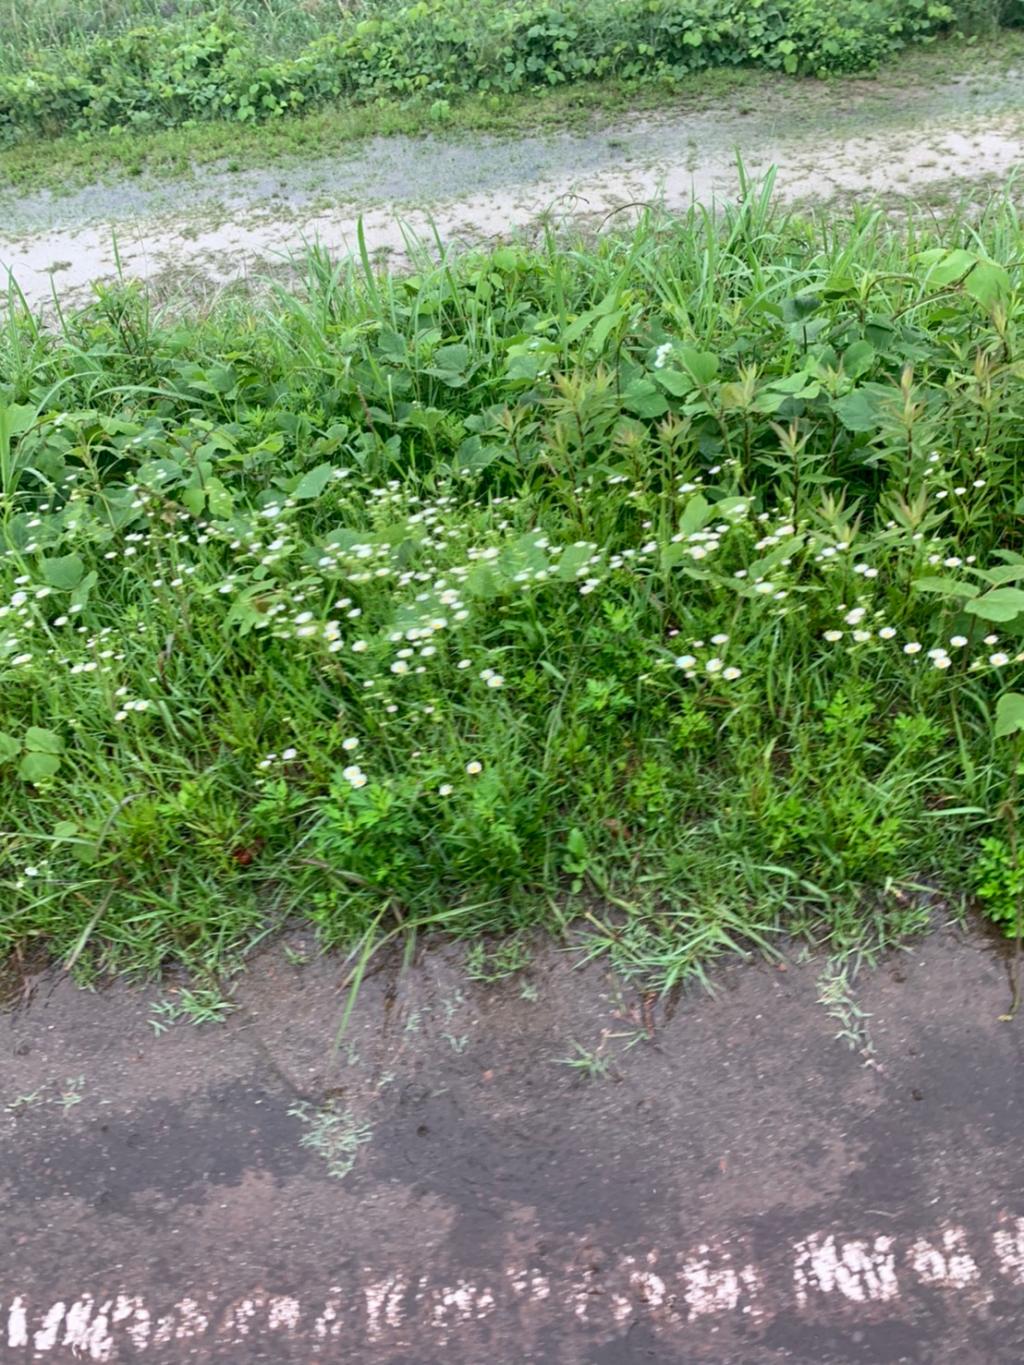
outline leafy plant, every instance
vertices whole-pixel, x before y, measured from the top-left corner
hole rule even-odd
[[[939,34],[1021,21],[1015,3],[996,10],[988,0],[780,0],[768,6],[743,0],[505,0],[485,0],[469,8],[464,0],[437,0],[395,7],[376,0],[336,12],[325,6],[318,22],[314,6],[218,7],[188,3],[172,18],[157,10],[155,0],[121,0],[121,21],[105,29],[52,14],[51,23],[14,11],[0,47],[0,139],[179,125],[218,117],[253,123],[341,99],[364,104],[384,98],[429,98],[433,120],[444,121],[458,96],[501,94],[610,78],[629,85],[672,80],[694,70],[741,65],[819,75],[868,69],[909,43],[933,40]],[[603,323],[604,336],[615,330],[614,309]]]
[[[965,894],[983,843],[1013,801],[1014,696],[1024,655],[1019,328],[1022,228],[1009,198],[974,219],[891,221],[861,212],[828,232],[775,208],[770,187],[744,181],[742,202],[717,216],[647,217],[629,234],[416,262],[401,278],[311,255],[304,287],[220,305],[188,321],[155,312],[137,289],[113,289],[51,331],[15,310],[0,337],[0,385],[8,485],[0,515],[1,949],[41,940],[81,973],[183,964],[208,981],[292,917],[365,962],[382,941],[440,930],[470,941],[472,974],[505,974],[530,928],[585,917],[589,950],[660,986],[700,973],[714,954],[769,949],[779,928],[864,952],[922,927],[921,879]]]

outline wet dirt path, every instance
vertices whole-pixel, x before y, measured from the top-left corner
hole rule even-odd
[[[865,81],[834,88],[780,84],[747,105],[617,118],[612,125],[584,132],[506,139],[389,138],[372,140],[347,155],[255,172],[204,171],[188,182],[91,186],[65,196],[0,194],[0,269],[10,273],[33,307],[46,304],[54,287],[67,302],[86,298],[91,280],[114,278],[119,264],[126,276],[152,281],[163,292],[202,298],[235,281],[283,273],[304,246],[318,241],[335,257],[355,251],[357,224],[362,220],[369,250],[383,259],[407,261],[410,241],[485,244],[548,223],[596,226],[615,214],[620,222],[648,203],[674,210],[735,196],[737,153],[755,177],[775,165],[781,200],[828,202],[856,195],[895,203],[910,196],[941,201],[1004,181],[1022,161],[1024,74],[977,74],[937,87],[902,90]]]
[[[52,973],[33,979],[15,1010],[0,1019],[0,1357],[3,1361],[344,1362],[354,1365],[476,1365],[532,1361],[550,1365],[766,1365],[781,1361],[812,1365],[1011,1365],[1024,1355],[1024,1161],[1019,1134],[1023,1026],[998,1021],[1008,999],[1005,965],[985,940],[941,930],[862,977],[858,1003],[868,1014],[865,1047],[851,1051],[819,1001],[821,963],[737,964],[715,972],[715,997],[693,990],[667,1009],[549,943],[517,977],[486,987],[467,978],[458,948],[429,949],[406,971],[390,964],[369,977],[340,1048],[333,1049],[344,1001],[337,958],[295,965],[310,947],[295,937],[268,950],[238,982],[237,1009],[222,1025],[150,1027],[163,993],[118,985],[91,996]],[[578,1047],[597,1059],[589,1074],[566,1064]]]

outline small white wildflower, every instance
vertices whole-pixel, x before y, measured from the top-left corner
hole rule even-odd
[[[908,655],[914,655],[921,651],[922,646],[919,642],[911,641],[903,646],[903,652]]]
[[[998,643],[998,635],[994,634],[989,634],[984,637],[984,644],[991,646]]]
[[[962,648],[968,644],[968,638],[962,635],[956,635],[950,638],[950,644],[958,648]]]
[[[720,658],[714,657],[706,661],[705,668],[708,673],[716,673],[722,671],[723,667],[723,662]]]
[[[733,681],[737,679],[741,676],[741,671],[738,667],[730,666],[723,670],[722,677],[728,681]]]
[[[994,667],[1002,667],[1009,663],[1009,656],[1002,652],[996,652],[989,656],[989,663]]]
[[[878,633],[880,638],[884,640],[889,640],[895,637],[896,633],[896,629],[890,626],[885,626],[880,629]]]
[[[438,793],[441,797],[446,797],[452,794],[453,788],[451,784],[444,783],[439,786]]]
[[[711,640],[712,645],[721,646],[729,642],[729,635],[722,633],[712,635]]]
[[[837,642],[843,638],[843,632],[836,629],[831,629],[824,632],[824,639],[831,643]]]
[[[862,630],[854,630],[852,633],[853,640],[857,643],[864,643],[870,641],[872,636],[870,631]]]
[[[498,674],[492,674],[492,676],[487,679],[487,687],[494,689],[498,689],[504,686],[504,680],[502,676]]]
[[[952,662],[948,656],[944,655],[933,658],[933,664],[935,668],[942,670],[949,668]]]
[[[466,764],[465,770],[468,775],[476,775],[482,772],[482,765],[480,762],[473,760]]]
[[[291,747],[281,751],[281,757],[282,761],[289,761],[294,760],[297,756],[297,750]]]
[[[862,607],[856,607],[847,612],[844,618],[845,622],[850,625],[857,625],[863,620],[866,613],[866,609]]]
[[[343,741],[342,746],[343,749],[348,752],[354,752],[359,746],[360,742],[358,738],[354,737],[348,737]]]

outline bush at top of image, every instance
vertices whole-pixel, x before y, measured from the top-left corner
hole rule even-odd
[[[645,0],[519,0],[511,4],[488,0],[469,9],[464,0],[424,0],[399,7],[363,7],[289,50],[274,51],[254,25],[226,10],[214,15],[165,20],[100,36],[82,36],[66,45],[17,48],[10,38],[0,49],[0,139],[175,125],[216,118],[255,122],[339,99],[365,103],[376,99],[499,94],[611,78],[629,84],[673,80],[702,69],[743,65],[816,76],[870,69],[902,46],[982,23],[986,0]],[[1013,21],[1021,0],[1011,0],[1005,15],[991,11],[995,20]]]

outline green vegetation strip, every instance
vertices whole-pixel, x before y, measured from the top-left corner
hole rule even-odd
[[[156,315],[134,289],[113,289],[51,333],[23,312],[10,315],[0,344],[1,950],[39,943],[86,968],[153,968],[170,958],[208,969],[229,963],[290,915],[312,924],[325,944],[369,943],[394,930],[509,931],[586,912],[622,966],[671,982],[719,951],[786,929],[863,947],[920,926],[928,916],[912,889],[929,881],[958,894],[979,880],[992,910],[1013,928],[1018,885],[1014,832],[1024,630],[1021,473],[1024,358],[1020,358],[1022,228],[1010,202],[993,204],[979,224],[893,226],[864,213],[839,227],[778,215],[768,193],[746,186],[741,206],[719,218],[653,219],[594,246],[508,247],[387,277],[311,255],[304,289],[221,306],[202,321]]]
[[[124,27],[148,8],[135,4],[100,12],[91,32],[74,26],[61,6],[41,4],[11,14],[0,49],[0,140],[179,126],[215,119],[256,122],[341,101],[359,104],[398,99],[426,100],[442,119],[453,101],[470,96],[501,99],[517,92],[605,80],[634,85],[677,80],[695,71],[740,66],[823,75],[869,69],[903,47],[955,31],[979,31],[1022,21],[1021,0],[724,0],[477,0],[422,0],[412,6],[365,0],[350,11],[332,12],[327,6],[285,7],[279,15],[242,6],[216,11],[163,4],[148,25]]]

